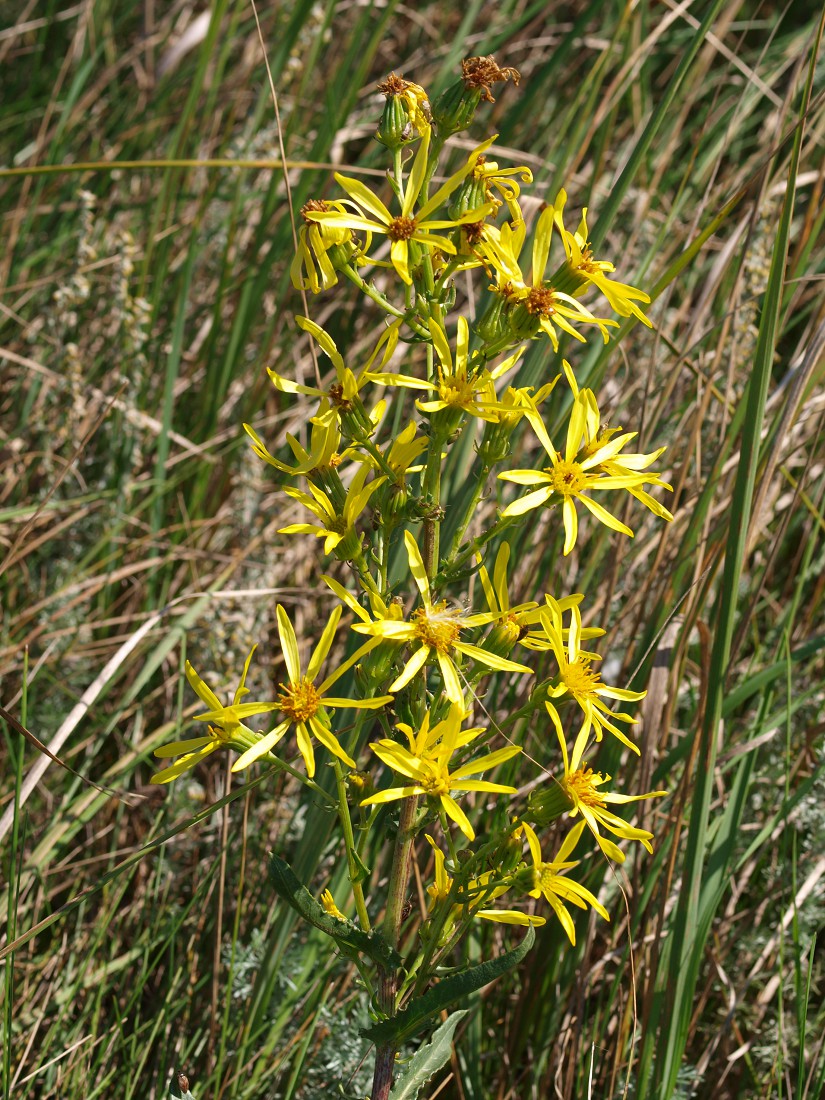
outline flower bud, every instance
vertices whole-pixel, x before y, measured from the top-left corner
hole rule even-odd
[[[530,793],[525,817],[538,828],[545,827],[571,810],[574,804],[561,786],[555,782],[550,782],[548,786],[540,790],[535,790]]]
[[[404,104],[398,95],[388,94],[384,106],[381,119],[374,137],[381,143],[393,151],[412,141],[418,136],[409,118],[408,113]]]
[[[509,616],[496,625],[484,641],[484,649],[493,653],[505,659],[509,659],[512,651],[518,639],[520,632],[518,625]]]
[[[359,803],[373,795],[376,789],[374,785],[372,777],[369,772],[363,771],[354,771],[349,773],[346,780],[349,791],[355,803]]]
[[[508,317],[509,306],[505,297],[500,294],[494,294],[488,308],[475,324],[474,328],[479,337],[487,344],[497,344],[507,336],[512,335]]]
[[[513,832],[509,832],[494,852],[490,859],[491,865],[495,868],[496,876],[502,878],[515,871],[522,859],[523,841],[520,829]]]
[[[448,206],[448,214],[451,219],[456,220],[469,212],[485,205],[488,201],[485,193],[486,185],[485,180],[476,178],[473,171],[463,182],[453,195]],[[480,156],[478,161],[483,162],[484,158]]]
[[[352,561],[362,554],[363,549],[362,536],[356,532],[354,528],[350,528],[335,548],[333,552],[337,559],[345,562]]]

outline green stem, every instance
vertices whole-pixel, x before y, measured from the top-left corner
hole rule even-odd
[[[378,447],[368,437],[354,441],[362,448],[374,459],[387,478],[394,483],[397,481],[397,474],[387,462],[384,456]]]
[[[440,435],[430,436],[423,490],[423,495],[428,511],[424,520],[423,543],[423,560],[428,578],[432,579],[438,570],[439,558],[441,465],[441,452],[444,441]]]
[[[409,881],[411,852],[414,838],[413,831],[418,801],[418,796],[403,799],[393,857],[387,905],[383,923],[384,936],[390,945],[397,948],[399,942],[403,911]],[[381,1044],[377,1047],[371,1100],[389,1100],[396,1049],[395,1043]],[[378,992],[379,1007],[389,1017],[394,1016],[400,975],[398,971],[381,971]]]
[[[472,495],[464,511],[452,540],[448,557],[449,563],[457,553],[486,487],[487,480],[491,467],[483,463]]]
[[[355,855],[356,849],[347,795],[346,785],[340,760],[335,757],[333,758],[338,798],[338,811],[344,835],[350,881],[352,889],[359,920],[363,929],[369,931],[371,926],[366,907],[362,886],[358,878],[359,870]]]
[[[341,269],[343,274],[360,290],[386,312],[393,316],[406,322],[411,329],[424,338],[430,339],[430,333],[416,322],[411,319],[408,312],[400,310],[387,300],[385,296],[365,281],[354,268],[347,266]]]

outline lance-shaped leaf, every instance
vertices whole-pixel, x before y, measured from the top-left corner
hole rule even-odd
[[[430,1040],[419,1048],[403,1069],[391,1091],[390,1100],[415,1100],[420,1090],[430,1079],[450,1058],[453,1035],[458,1024],[470,1010],[462,1009],[451,1014],[437,1029]]]
[[[361,1031],[362,1035],[378,1045],[399,1045],[418,1032],[442,1010],[457,1001],[461,1001],[519,964],[534,944],[535,936],[534,928],[530,926],[519,946],[503,955],[446,978],[417,998],[395,1016],[377,1023]]]
[[[272,854],[269,865],[270,876],[277,894],[308,922],[334,939],[340,948],[348,954],[356,953],[366,955],[385,970],[394,970],[401,966],[402,960],[395,950],[389,945],[379,931],[374,929],[367,933],[348,920],[337,918],[328,913],[297,878],[288,863]]]

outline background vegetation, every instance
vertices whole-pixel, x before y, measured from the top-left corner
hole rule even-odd
[[[287,278],[293,239],[282,171],[255,162],[279,159],[278,135],[250,3],[214,0],[205,15],[187,1],[26,0],[0,28],[0,483],[0,703],[69,767],[59,766],[3,721],[0,808],[2,843],[4,1096],[161,1097],[179,1068],[202,1098],[317,1098],[365,1093],[364,1008],[350,970],[273,906],[264,857],[273,846],[321,887],[336,878],[338,860],[323,830],[305,830],[306,805],[285,777],[232,788],[219,755],[171,789],[149,788],[153,750],[198,710],[180,675],[185,655],[216,684],[232,685],[252,641],[261,643],[260,698],[279,682],[270,644],[276,596],[313,630],[321,560],[277,536],[285,505],[240,430],[246,419],[271,443],[304,427],[307,411],[272,391],[264,367],[306,376],[310,353],[289,319],[301,305]],[[460,1029],[453,1064],[430,1094],[474,1100],[538,1097],[819,1097],[825,1082],[822,922],[825,900],[823,740],[823,349],[825,345],[822,63],[803,97],[821,12],[806,4],[469,1],[467,5],[297,1],[260,4],[261,27],[278,93],[294,204],[329,192],[329,164],[380,177],[381,151],[370,141],[381,105],[374,84],[393,69],[438,92],[466,55],[491,53],[523,74],[478,121],[467,142],[496,128],[500,160],[531,165],[540,197],[566,186],[572,210],[584,205],[623,277],[655,292],[654,332],[632,327],[608,362],[593,343],[576,360],[614,422],[642,428],[642,450],[667,442],[676,521],[665,529],[652,518],[623,544],[594,528],[568,560],[544,533],[526,535],[518,552],[522,592],[586,590],[590,619],[610,628],[608,681],[647,687],[637,790],[667,785],[673,796],[641,812],[658,839],[654,857],[633,858],[618,872],[596,862],[588,884],[606,899],[613,921],[580,925],[576,952],[549,923],[519,978],[488,989]],[[311,302],[314,318],[348,346],[370,338],[377,320],[346,290]],[[546,340],[527,359],[533,378],[557,369]],[[487,928],[471,950],[488,955],[509,933]],[[458,487],[470,439],[447,476]]]

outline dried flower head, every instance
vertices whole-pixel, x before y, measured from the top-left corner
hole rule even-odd
[[[462,61],[462,77],[465,87],[469,89],[482,89],[482,98],[488,102],[495,102],[489,86],[497,82],[505,82],[511,78],[516,86],[520,82],[520,72],[513,67],[501,68],[497,63],[492,55],[471,57]]]

